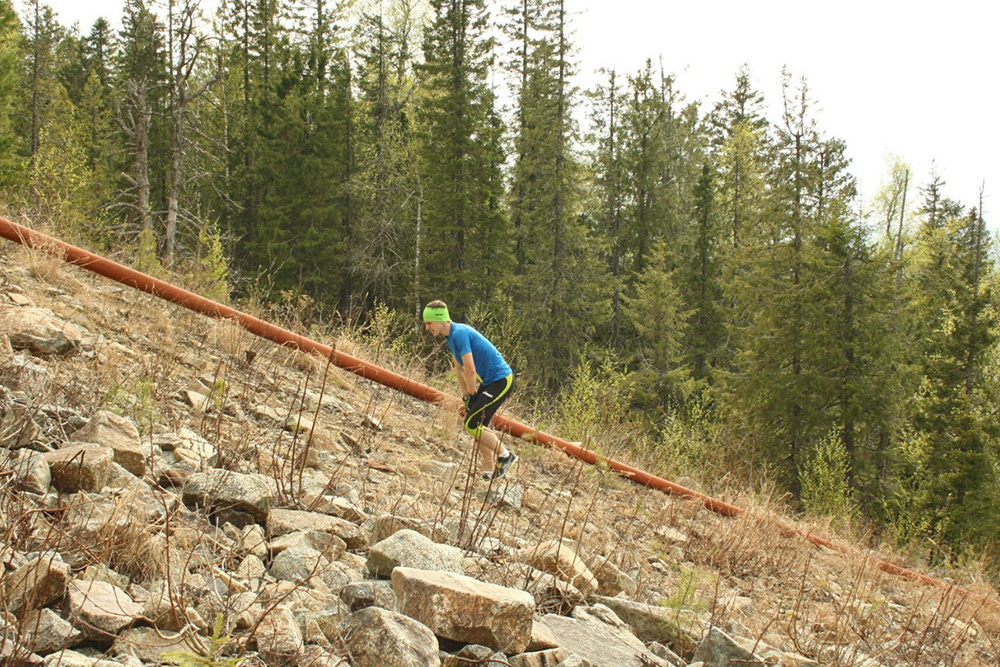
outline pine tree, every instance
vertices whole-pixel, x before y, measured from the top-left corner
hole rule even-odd
[[[694,379],[705,387],[713,381],[713,371],[722,361],[722,349],[724,342],[722,267],[720,220],[717,191],[717,174],[707,160],[702,169],[702,174],[694,189],[693,229],[685,236],[690,247],[681,249],[682,262],[680,279],[688,306],[687,333],[685,338],[686,362]]]
[[[0,0],[0,191],[18,184],[25,169],[25,149],[16,130],[15,119],[18,104],[17,91],[21,87],[20,70],[21,55],[20,42],[20,23],[9,0]]]
[[[350,292],[349,274],[346,263],[346,245],[351,240],[353,215],[348,186],[353,160],[351,142],[352,113],[351,74],[344,45],[338,43],[336,10],[320,0],[293,12],[298,18],[298,28],[279,39],[270,53],[269,70],[260,99],[254,103],[261,115],[256,120],[261,123],[258,151],[254,157],[253,178],[262,184],[263,190],[254,232],[246,247],[254,265],[267,266],[272,288],[307,294],[322,306],[348,307]]]
[[[630,192],[624,155],[624,134],[622,126],[622,112],[625,101],[623,88],[616,71],[607,72],[608,80],[606,85],[600,85],[590,93],[592,118],[589,142],[592,147],[595,187],[598,202],[594,216],[596,233],[606,242],[603,249],[608,270],[608,288],[610,292],[611,314],[607,339],[612,350],[620,354],[624,350],[627,322],[624,308],[627,279],[626,267],[628,247],[625,233],[626,209]]]
[[[55,50],[64,31],[57,23],[51,8],[42,4],[39,0],[34,0],[27,24],[28,33],[27,48],[29,53],[27,78],[30,94],[30,110],[28,116],[28,132],[30,156],[30,167],[33,171],[40,144],[40,135],[45,124],[47,108],[56,92]]]
[[[415,27],[412,0],[402,0],[384,14],[365,15],[362,20],[362,39],[358,49],[358,84],[360,95],[356,105],[358,119],[356,137],[358,169],[350,185],[359,209],[353,242],[349,249],[356,292],[364,296],[364,307],[369,308],[378,302],[398,307],[415,305],[414,274],[417,255],[416,221],[423,203],[419,175],[415,167],[416,149],[413,128],[413,104],[414,84],[411,57]]]
[[[691,314],[686,312],[681,292],[676,286],[677,270],[673,268],[672,254],[665,243],[660,242],[652,248],[651,257],[636,286],[635,296],[627,299],[627,314],[638,335],[635,347],[634,371],[629,376],[634,401],[637,406],[652,411],[668,410],[677,407],[696,389],[691,382],[691,369],[685,365],[684,341],[688,333],[688,324]]]
[[[513,166],[511,210],[517,221],[516,240],[517,265],[512,287],[516,300],[532,313],[529,336],[541,343],[532,350],[531,367],[550,387],[557,387],[578,361],[587,344],[607,319],[609,290],[604,286],[604,267],[599,258],[589,219],[582,216],[582,170],[572,151],[577,131],[571,113],[576,97],[569,80],[573,69],[566,5],[560,0],[540,0],[519,5],[529,18],[520,17],[518,25],[528,28],[526,59],[519,60],[521,86],[517,101],[518,133],[514,138],[517,157]]]
[[[986,376],[987,360],[998,342],[992,289],[995,279],[991,242],[980,210],[962,214],[959,204],[942,196],[943,182],[936,176],[924,190],[923,223],[920,232],[921,259],[916,277],[924,298],[920,308],[923,380],[913,421],[920,446],[917,475],[918,490],[917,509],[925,519],[927,534],[953,554],[989,543],[999,527],[995,510],[997,478],[989,457],[1000,434],[996,425],[994,380]]]
[[[768,162],[768,124],[763,112],[763,96],[751,86],[749,70],[744,66],[737,75],[736,86],[732,91],[723,93],[723,99],[714,109],[709,121],[713,129],[719,172],[719,197],[726,238],[732,248],[738,248],[741,244],[758,242],[760,238],[760,224],[765,189],[764,180]]]
[[[838,393],[838,368],[851,365],[850,336],[855,326],[849,314],[855,287],[849,282],[850,266],[836,256],[851,236],[849,211],[854,192],[852,180],[846,174],[841,142],[822,140],[809,113],[810,101],[804,80],[792,93],[790,77],[786,74],[783,122],[777,129],[775,148],[776,162],[771,175],[768,206],[761,239],[756,243],[743,245],[732,255],[733,267],[727,283],[728,298],[735,309],[729,320],[738,351],[733,361],[734,372],[725,374],[723,405],[745,434],[756,440],[759,449],[776,468],[784,485],[797,498],[800,492],[800,471],[809,459],[810,450],[839,423],[830,403]],[[839,283],[843,286],[835,291],[828,286]],[[843,314],[839,324],[834,314]],[[841,342],[838,333],[849,337]]]
[[[507,222],[501,210],[501,124],[495,110],[495,95],[489,84],[489,71],[493,58],[493,40],[487,36],[489,18],[483,0],[431,0],[433,18],[423,40],[424,61],[417,70],[422,92],[417,111],[421,135],[421,179],[426,206],[423,211],[424,232],[418,250],[425,259],[419,284],[426,286],[421,302],[431,294],[446,298],[459,314],[476,302],[488,300],[506,272],[508,239]]]

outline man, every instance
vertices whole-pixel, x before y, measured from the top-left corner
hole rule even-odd
[[[471,326],[451,321],[447,306],[443,301],[437,300],[429,303],[422,312],[426,330],[433,335],[446,337],[466,410],[464,428],[474,438],[480,452],[480,465],[485,471],[482,478],[489,480],[502,478],[517,461],[516,455],[501,444],[499,438],[492,430],[485,427],[511,392],[513,377],[512,370],[492,343]]]

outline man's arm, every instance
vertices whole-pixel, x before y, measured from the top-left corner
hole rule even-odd
[[[463,396],[474,394],[476,390],[476,374],[475,365],[472,353],[468,352],[462,356],[462,363],[454,362],[456,373],[460,387]]]

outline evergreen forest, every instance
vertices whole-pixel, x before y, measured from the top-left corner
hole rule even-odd
[[[89,27],[65,26],[44,2],[0,0],[0,206],[6,214],[157,275],[176,275],[213,299],[308,304],[308,324],[388,327],[400,349],[446,363],[417,325],[421,306],[432,298],[447,300],[454,318],[480,328],[505,353],[519,377],[518,399],[558,422],[564,434],[600,449],[606,433],[658,456],[669,474],[733,479],[773,488],[797,510],[835,517],[877,539],[907,546],[940,566],[976,558],[997,572],[1000,354],[998,343],[996,249],[979,202],[956,202],[936,173],[916,174],[901,160],[889,165],[879,194],[861,202],[843,141],[821,128],[806,73],[735,71],[730,86],[709,102],[689,102],[669,71],[651,60],[640,71],[605,71],[594,89],[578,89],[571,0],[223,0],[208,11],[198,0],[125,0],[118,29],[102,18]],[[781,112],[772,118],[753,76],[782,77],[782,99],[766,101]]]

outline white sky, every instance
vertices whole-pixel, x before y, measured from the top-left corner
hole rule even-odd
[[[979,187],[985,182],[985,212],[991,227],[998,228],[997,192],[1000,187],[1000,133],[997,76],[1000,59],[1000,4],[978,0],[956,0],[935,4],[898,0],[693,0],[675,3],[664,0],[566,0],[573,28],[582,87],[595,84],[599,67],[614,68],[623,73],[638,71],[647,57],[662,62],[668,73],[676,74],[678,90],[690,100],[704,100],[706,109],[717,99],[719,89],[731,89],[740,64],[748,63],[757,89],[764,93],[773,121],[780,110],[780,71],[786,65],[794,75],[807,77],[821,130],[845,140],[864,199],[871,198],[886,170],[886,155],[898,155],[912,165],[918,184],[926,182],[933,161],[947,184],[944,193],[968,206],[978,205]],[[99,15],[118,25],[122,0],[47,0],[66,26],[78,21],[84,34]]]

